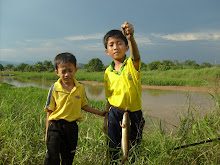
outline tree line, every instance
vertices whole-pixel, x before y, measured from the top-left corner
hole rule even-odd
[[[205,62],[198,64],[194,61],[189,60],[185,60],[185,61],[181,63],[177,60],[172,61],[170,60],[163,60],[162,62],[160,61],[154,61],[148,64],[146,64],[142,62],[141,65],[142,70],[148,71],[149,70],[155,70],[164,71],[172,69],[172,70],[185,69],[189,68],[193,69],[208,68],[215,66],[209,63]],[[10,71],[29,72],[34,72],[32,71],[39,72],[47,71],[49,72],[53,72],[55,68],[52,62],[50,61],[45,60],[44,62],[38,62],[34,65],[30,65],[28,64],[22,63],[15,67],[13,64],[8,64],[4,67],[1,63],[0,66],[0,71],[5,71],[3,70]],[[84,67],[78,66],[76,67],[81,68],[82,68],[89,72],[105,71],[104,70],[109,66],[104,66],[103,62],[98,58],[94,58],[87,62],[89,63],[82,66]],[[220,64],[216,66],[219,67],[220,67]]]

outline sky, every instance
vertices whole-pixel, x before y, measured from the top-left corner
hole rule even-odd
[[[104,65],[109,65],[112,60],[105,52],[103,41],[103,37],[109,30],[116,29],[120,29],[121,25],[126,21],[132,24],[135,30],[134,34],[140,53],[142,62],[147,64],[156,60],[160,61],[167,60],[183,62],[186,60],[193,60],[200,64],[203,62],[208,62],[212,64],[220,64],[220,0],[125,0],[113,0],[109,1],[101,0],[13,0],[0,0],[0,63],[8,62],[19,63],[34,63],[47,60],[52,61],[57,54],[64,52],[72,52],[76,57],[78,63],[87,64],[91,59],[96,58],[101,59]],[[128,57],[130,52],[127,52]]]

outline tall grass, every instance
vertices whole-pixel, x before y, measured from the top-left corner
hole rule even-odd
[[[216,100],[216,106],[214,107],[212,112],[202,117],[197,116],[194,108],[189,106],[187,114],[180,114],[180,123],[179,127],[172,131],[165,131],[160,121],[152,122],[151,117],[146,117],[146,125],[151,125],[152,126],[150,130],[144,130],[143,139],[138,149],[132,148],[130,158],[131,160],[132,154],[135,158],[134,165],[157,164],[220,164],[220,144],[218,140],[212,142],[177,150],[173,150],[174,148],[182,145],[189,144],[205,140],[209,138],[213,139],[220,136],[220,109],[219,105],[220,101],[220,96],[214,93],[212,98]],[[47,90],[33,87],[17,88],[1,82],[0,87],[0,164],[28,164],[43,164],[46,147],[44,140],[45,132],[45,123],[46,113],[43,111],[47,95]],[[106,161],[106,138],[102,130],[103,118],[83,111],[84,121],[79,123],[79,137],[75,159],[73,164],[80,165],[90,165],[97,164],[103,165]],[[105,101],[93,101],[89,101],[89,105],[93,107],[101,110],[105,109],[106,103]],[[127,164],[132,164],[128,162]]]
[[[220,69],[217,67],[211,67],[213,68],[195,69],[187,69],[177,70],[157,71],[146,71],[142,72],[142,82],[143,84],[152,85],[166,85],[185,86],[207,86],[214,85],[220,81]]]

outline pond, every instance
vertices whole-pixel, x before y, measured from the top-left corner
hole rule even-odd
[[[172,128],[172,126],[177,126],[179,122],[179,118],[180,114],[186,115],[188,110],[189,106],[193,109],[194,112],[198,112],[201,117],[206,113],[211,111],[215,105],[215,101],[214,101],[209,93],[197,92],[193,92],[173,91],[169,90],[151,89],[142,89],[142,107],[145,117],[151,120],[156,121],[161,120],[167,127]],[[32,80],[24,80],[16,79],[12,77],[2,77],[2,81],[19,87],[35,86],[36,87],[49,89],[54,82],[55,81]],[[95,85],[88,85],[84,84],[87,96],[89,99],[100,100],[104,100],[105,96],[104,87]]]

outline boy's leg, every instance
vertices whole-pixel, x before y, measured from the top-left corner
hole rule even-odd
[[[65,120],[65,122],[61,124],[61,125],[63,132],[63,136],[64,142],[61,148],[61,154],[62,164],[65,165],[72,165],[76,150],[77,143],[78,139],[78,126],[76,122],[66,122]]]
[[[142,134],[145,122],[141,109],[140,111],[132,112],[129,113],[129,115],[131,122],[131,128],[130,139],[132,143],[132,145],[137,145],[141,142],[142,138]]]
[[[52,121],[48,127],[47,140],[46,144],[47,146],[47,151],[46,153],[44,165],[60,165],[60,156],[61,144],[60,129],[58,124]]]
[[[141,142],[142,138],[142,134],[145,122],[144,117],[143,119],[142,111],[139,111],[135,112],[130,112],[129,114],[131,122],[131,126],[130,139],[131,144],[130,145],[131,147],[135,147],[135,151],[134,149],[133,151],[130,156],[131,156],[131,163],[134,163],[135,161],[135,155],[138,155],[138,144]]]
[[[118,147],[120,147],[119,145],[121,142],[121,130],[120,121],[121,121],[123,117],[123,113],[120,113],[120,110],[117,110],[117,108],[112,106],[109,112],[108,117],[108,127],[109,145],[109,151],[110,157],[114,160],[120,159],[119,158],[119,152]]]

